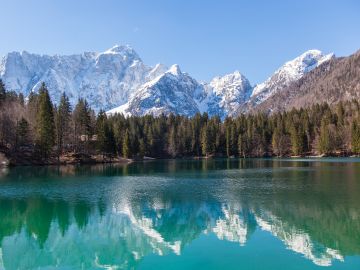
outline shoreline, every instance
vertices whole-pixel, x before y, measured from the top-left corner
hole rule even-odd
[[[16,162],[16,160],[8,159],[0,152],[0,168],[13,167],[40,166],[67,166],[88,165],[111,164],[130,164],[136,162],[158,161],[161,160],[205,160],[228,159],[244,159],[242,160],[251,159],[286,159],[290,160],[303,159],[320,159],[318,160],[329,158],[359,158],[359,155],[317,155],[295,156],[284,156],[280,157],[276,156],[265,156],[241,157],[233,156],[229,157],[221,156],[194,156],[184,157],[170,158],[166,157],[162,158],[151,158],[153,157],[136,158],[130,159],[132,158],[112,157],[99,157],[99,155],[95,155],[89,156],[84,159],[68,159],[61,157],[60,159],[56,158],[52,158],[46,161],[34,160],[30,162],[27,160],[26,162],[20,161]]]

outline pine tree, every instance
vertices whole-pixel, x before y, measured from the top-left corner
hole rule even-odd
[[[305,135],[300,128],[298,124],[298,127],[295,127],[295,124],[293,124],[290,129],[290,135],[291,147],[293,155],[298,156],[298,155],[302,155],[304,150],[304,143]]]
[[[107,122],[107,117],[105,112],[101,110],[98,115],[96,123],[97,145],[97,149],[102,153],[103,157],[109,148],[108,143],[109,143],[108,140],[109,128]]]
[[[356,154],[360,154],[360,127],[357,121],[354,120],[352,123],[351,130],[351,148],[352,152]]]
[[[56,112],[56,135],[57,141],[58,153],[61,154],[63,150],[64,141],[67,136],[68,136],[70,128],[71,111],[71,107],[70,102],[68,98],[64,92],[61,97],[60,103],[58,108]]]
[[[342,101],[340,101],[337,105],[336,111],[337,110],[338,121],[340,125],[343,125],[344,124],[344,120],[345,112],[344,106]]]
[[[177,145],[178,143],[176,139],[176,132],[174,127],[171,127],[168,137],[168,152],[172,158],[177,156]]]
[[[41,157],[45,158],[49,156],[51,149],[55,142],[55,128],[54,121],[53,108],[46,85],[43,82],[39,90],[39,94],[38,109],[36,125],[36,144],[41,156]]]
[[[27,144],[29,140],[29,124],[26,119],[22,117],[18,123],[17,122],[16,131],[16,148]]]
[[[1,79],[0,80],[0,105],[1,107],[4,102],[5,102],[7,94],[6,90],[5,85]]]
[[[3,104],[6,98],[6,91],[5,86],[2,80],[0,78],[0,107]]]
[[[96,120],[96,131],[97,139],[96,144],[97,150],[101,152],[103,156],[104,157],[106,153],[107,154],[115,154],[116,152],[116,145],[114,133],[112,126],[109,121],[105,112],[105,111],[101,110],[98,115],[97,119]]]
[[[145,155],[146,148],[145,143],[143,138],[142,138],[140,139],[139,140],[139,155],[142,159]]]
[[[231,145],[230,136],[231,136],[230,132],[230,128],[228,126],[226,129],[226,134],[225,139],[226,137],[225,141],[226,139],[226,153],[227,157],[230,157],[231,153]]]
[[[285,147],[285,134],[284,136],[283,131],[280,127],[276,127],[273,133],[272,138],[272,146],[274,154],[279,157],[283,156],[283,152]]]
[[[88,142],[89,138],[91,135],[92,128],[91,121],[91,110],[86,100],[82,99],[80,99],[75,107],[73,115],[74,119],[74,142],[75,150],[78,150],[82,148],[82,150],[87,151],[88,151]],[[82,140],[84,142],[79,142]]]
[[[36,121],[38,110],[38,106],[39,96],[38,94],[34,92],[30,92],[29,97],[28,95],[27,109],[27,117],[29,122],[31,126],[36,126]]]
[[[25,101],[24,96],[22,93],[19,93],[18,98],[20,105],[23,106],[25,105]]]
[[[130,142],[130,134],[128,129],[126,129],[126,130],[123,141],[122,148],[122,153],[124,158],[129,158],[131,157]]]
[[[245,136],[241,134],[239,134],[238,139],[238,153],[240,157],[246,158],[246,154],[247,150],[246,143]]]
[[[202,154],[205,156],[207,156],[209,152],[209,148],[208,131],[206,123],[201,130],[201,144]]]
[[[330,136],[327,122],[324,118],[321,122],[319,138],[318,147],[319,152],[322,154],[329,154],[331,150],[331,147]]]
[[[112,154],[116,154],[116,141],[115,139],[113,127],[108,122],[107,126],[108,126],[106,134],[107,142],[107,153]]]

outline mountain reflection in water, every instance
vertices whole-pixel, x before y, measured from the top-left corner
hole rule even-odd
[[[251,160],[159,161],[119,166],[16,168],[3,171],[0,180],[0,269],[33,269],[52,267],[78,269],[100,268],[109,269],[136,269],[147,256],[175,254],[180,256],[197,239],[204,235],[214,235],[218,240],[238,243],[238,248],[245,248],[253,235],[262,232],[280,240],[287,249],[319,266],[331,266],[335,261],[346,262],[346,256],[360,256],[360,163],[337,160],[326,162],[313,161],[267,160]]]

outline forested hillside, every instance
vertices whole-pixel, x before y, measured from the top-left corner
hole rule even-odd
[[[156,117],[149,115],[141,117],[125,117],[119,114],[109,116],[102,110],[96,115],[85,100],[80,99],[75,107],[71,108],[68,97],[63,93],[59,106],[54,106],[50,99],[46,85],[42,85],[38,94],[32,94],[26,102],[21,95],[6,90],[4,84],[0,81],[0,149],[15,163],[47,163],[66,162],[65,156],[72,157],[80,155],[79,159],[72,159],[73,162],[80,162],[95,155],[101,156],[107,160],[117,157],[142,159],[144,156],[156,158],[205,157],[216,156],[228,157],[232,156],[249,157],[278,156],[333,155],[345,155],[360,154],[360,103],[356,100],[350,100],[331,106],[327,104],[319,104],[303,109],[294,109],[290,111],[270,114],[255,114],[241,115],[235,118],[227,118],[222,122],[219,117],[210,117],[206,114],[197,114],[193,117],[173,115]]]

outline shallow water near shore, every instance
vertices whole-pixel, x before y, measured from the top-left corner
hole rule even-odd
[[[360,159],[355,158],[303,159],[224,159],[202,160],[160,160],[118,165],[47,167],[17,167],[0,170],[0,269],[260,269],[360,269]]]

